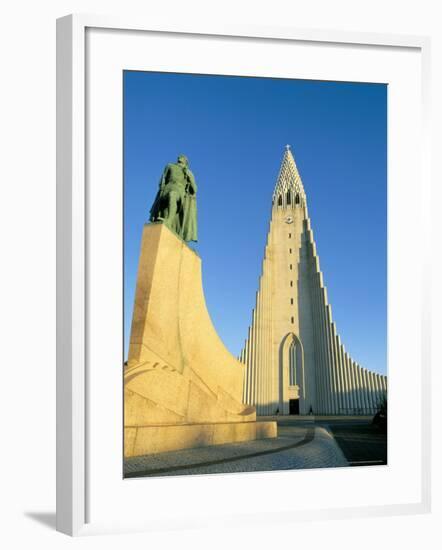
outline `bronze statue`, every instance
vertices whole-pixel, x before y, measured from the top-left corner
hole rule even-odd
[[[194,176],[190,170],[188,160],[185,155],[180,155],[175,163],[171,163],[166,166],[160,181],[158,192],[150,211],[150,221],[153,222],[161,221],[185,241],[197,241],[197,221],[196,196],[197,188]]]

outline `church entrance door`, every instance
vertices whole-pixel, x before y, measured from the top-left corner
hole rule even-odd
[[[292,415],[299,415],[299,399],[290,399],[289,402],[289,414]]]

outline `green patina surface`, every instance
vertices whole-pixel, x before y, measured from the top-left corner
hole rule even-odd
[[[150,211],[150,222],[161,222],[178,235],[185,241],[197,241],[197,214],[196,197],[197,187],[194,176],[190,169],[187,157],[180,154],[176,163],[169,163],[165,168],[161,177],[158,191],[155,199]]]

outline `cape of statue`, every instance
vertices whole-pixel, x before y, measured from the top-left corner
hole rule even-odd
[[[188,160],[186,156],[180,155],[175,163],[171,163],[166,166],[160,180],[159,189],[150,211],[150,221],[153,222],[161,221],[185,241],[197,241],[197,217],[196,196],[197,188],[194,176],[190,170]]]

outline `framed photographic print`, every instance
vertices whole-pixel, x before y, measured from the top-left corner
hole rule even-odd
[[[58,333],[57,372],[57,529],[72,535],[204,525],[208,522],[231,523],[426,512],[429,508],[429,366],[425,235],[428,230],[427,113],[428,41],[424,38],[278,29],[165,28],[92,16],[71,16],[58,20],[57,39]],[[416,443],[411,447],[403,436],[405,416]]]

